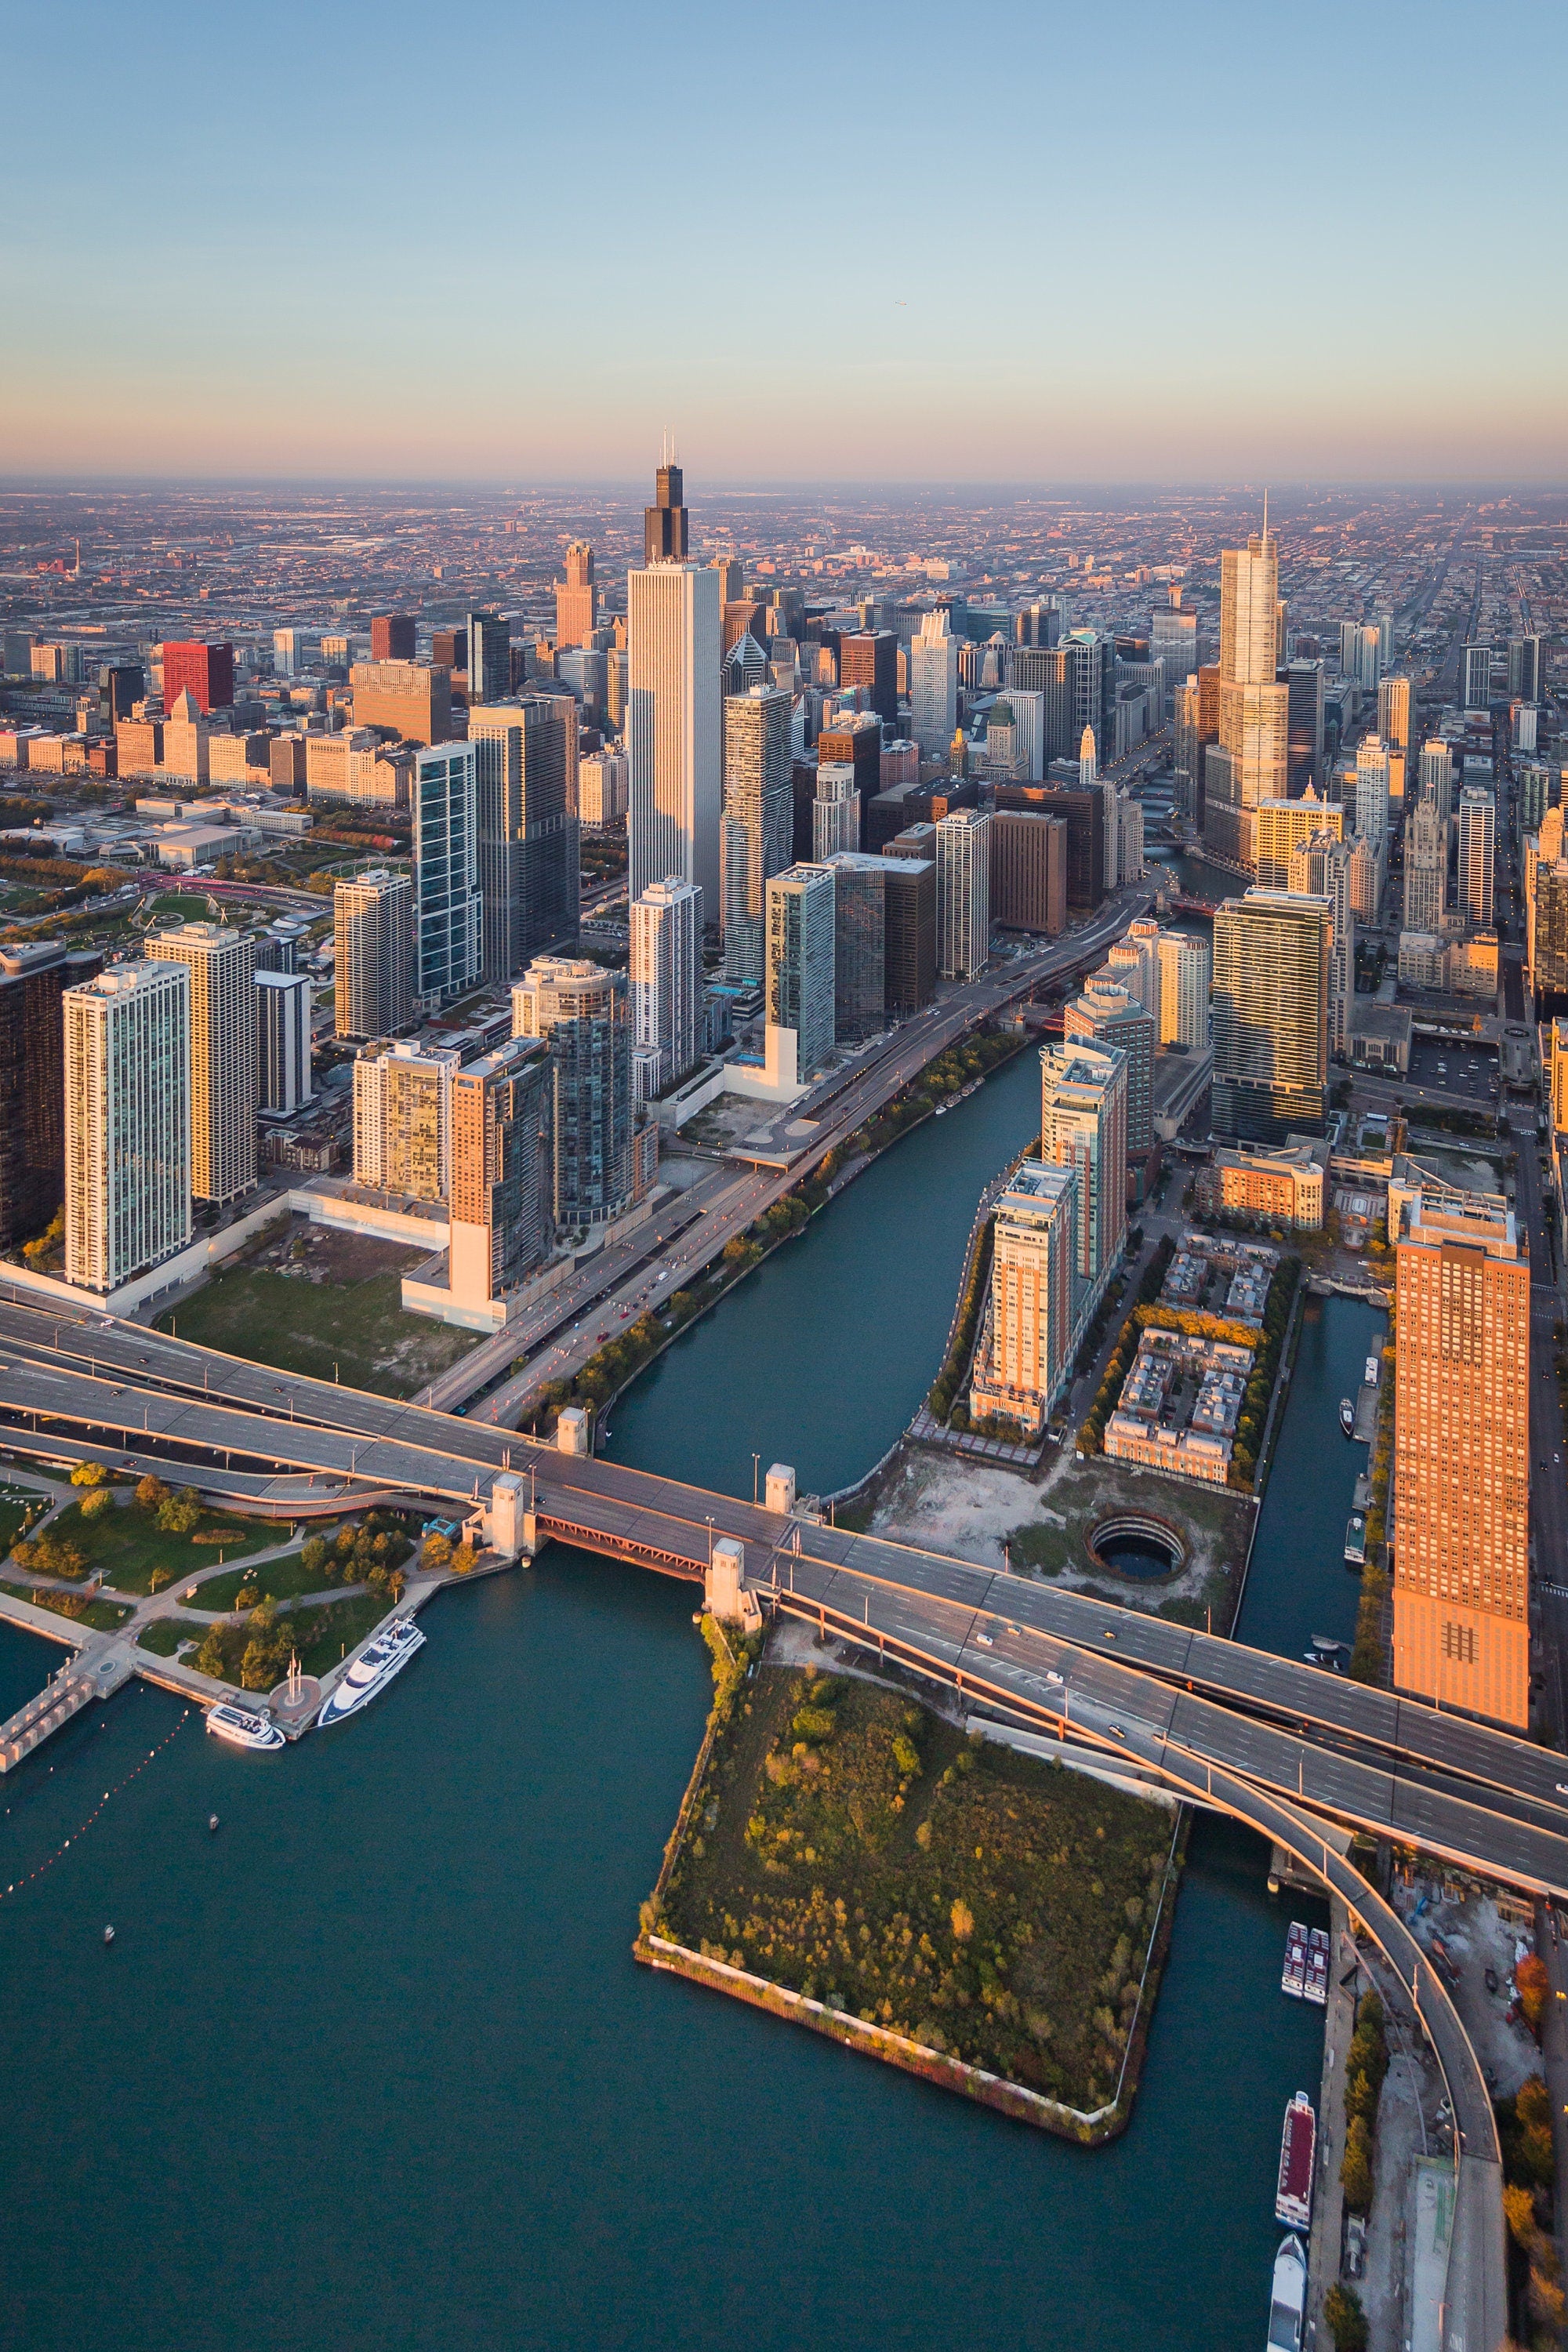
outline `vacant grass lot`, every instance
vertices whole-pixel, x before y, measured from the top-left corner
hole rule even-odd
[[[473,1346],[477,1335],[405,1313],[401,1306],[400,1277],[422,1260],[422,1253],[320,1227],[296,1226],[247,1262],[216,1276],[159,1323],[160,1329],[176,1328],[179,1337],[258,1362],[395,1397],[410,1396]]]
[[[161,1530],[154,1516],[127,1497],[111,1510],[87,1519],[77,1503],[67,1507],[51,1523],[48,1532],[79,1549],[86,1560],[88,1576],[99,1575],[119,1591],[142,1596],[216,1564],[223,1554],[255,1553],[281,1540],[287,1528],[279,1522],[240,1519],[220,1511],[206,1511],[190,1537]]]
[[[1092,2111],[1112,2098],[1163,1884],[1171,1827],[1163,1812],[1058,1768],[965,1736],[911,1700],[863,1681],[765,1665],[716,1742],[692,1816],[693,1831],[667,1883],[662,1934],[1077,2107]]]

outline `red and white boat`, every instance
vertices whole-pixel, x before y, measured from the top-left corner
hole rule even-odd
[[[1297,2093],[1286,2109],[1282,2137],[1275,2210],[1276,2218],[1291,2229],[1307,2230],[1310,2221],[1316,2134],[1315,2112],[1305,2093]]]

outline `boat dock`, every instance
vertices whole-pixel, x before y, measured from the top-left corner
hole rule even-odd
[[[48,1736],[92,1702],[115,1691],[137,1670],[130,1644],[109,1634],[81,1632],[76,1622],[7,1594],[0,1594],[0,1619],[68,1646],[78,1653],[37,1696],[0,1726],[0,1775],[12,1770]]]
[[[1363,1383],[1359,1391],[1356,1402],[1353,1430],[1353,1441],[1371,1445],[1375,1438],[1377,1422],[1379,1391],[1377,1385]]]

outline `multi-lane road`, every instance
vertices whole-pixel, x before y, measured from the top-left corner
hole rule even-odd
[[[0,1303],[0,1423],[23,1450],[142,1462],[294,1514],[336,1509],[355,1494],[398,1492],[482,1505],[499,1471],[515,1464],[534,1468],[545,1519],[612,1549],[700,1574],[710,1526],[742,1541],[755,1575],[786,1586],[794,1601],[1010,1707],[1066,1719],[1074,1732],[1150,1761],[1165,1743],[1268,1788],[1275,1796],[1543,1891],[1568,1896],[1568,1785],[1563,1759],[1510,1736],[1238,1644],[942,1555],[770,1514],[759,1507],[605,1461],[574,1459],[472,1422],[241,1361],[140,1328]]]

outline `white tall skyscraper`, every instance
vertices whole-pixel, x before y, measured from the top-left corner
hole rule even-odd
[[[700,887],[706,908],[721,908],[720,860],[721,729],[721,627],[719,573],[712,568],[672,560],[631,571],[628,579],[628,888],[634,900],[652,883],[673,875]]]
[[[923,756],[945,758],[957,724],[959,646],[951,632],[948,612],[940,609],[925,614],[910,647],[910,668],[912,734]]]
[[[859,850],[861,805],[854,768],[847,763],[826,763],[818,765],[813,812],[813,860],[819,864],[842,852]]]
[[[651,885],[630,907],[631,1062],[633,1098],[646,1101],[689,1073],[700,1058],[703,1038],[702,938],[704,904],[699,887],[674,876]]]
[[[436,1009],[478,983],[483,970],[482,905],[478,815],[477,747],[465,741],[430,745],[416,751],[413,782],[414,876],[414,993],[422,1006]]]
[[[1012,710],[1018,758],[1017,775],[1020,781],[1042,781],[1045,775],[1047,729],[1047,697],[1043,691],[1010,687],[1005,697]]]
[[[989,848],[993,817],[973,810],[952,811],[935,825],[937,857],[937,968],[941,977],[963,980],[973,978],[989,961],[990,902]]]
[[[1103,887],[1107,891],[1116,888],[1119,880],[1121,828],[1117,785],[1111,781],[1100,778],[1096,737],[1092,725],[1086,725],[1081,733],[1079,759],[1079,790],[1100,793],[1103,808]]]
[[[1356,814],[1355,830],[1380,850],[1387,838],[1390,805],[1388,753],[1385,746],[1378,736],[1364,737],[1356,752]]]
[[[1463,790],[1459,795],[1456,903],[1467,925],[1480,930],[1490,930],[1494,921],[1496,806],[1490,792],[1473,787]]]
[[[1277,541],[1265,526],[1244,548],[1221,551],[1221,626],[1216,700],[1217,741],[1205,749],[1205,841],[1215,856],[1249,869],[1255,865],[1256,810],[1262,802],[1286,798],[1289,776],[1289,685],[1276,678],[1281,652]]]
[[[189,971],[190,1069],[189,1118],[192,1192],[196,1199],[221,1203],[236,1199],[255,1186],[258,1070],[254,939],[215,923],[197,921],[147,938],[149,960],[182,963]]]
[[[1452,800],[1453,776],[1452,752],[1446,739],[1436,737],[1427,740],[1422,746],[1419,766],[1419,791],[1434,800],[1445,828],[1453,814]]]
[[[184,962],[146,961],[118,965],[63,994],[65,1034],[66,1278],[71,1282],[105,1293],[175,1254],[191,1238],[190,1060],[190,973]]]
[[[409,1024],[413,1009],[414,887],[408,873],[384,868],[369,871],[337,884],[334,892],[334,1027],[339,1037],[373,1039],[389,1034]]]

